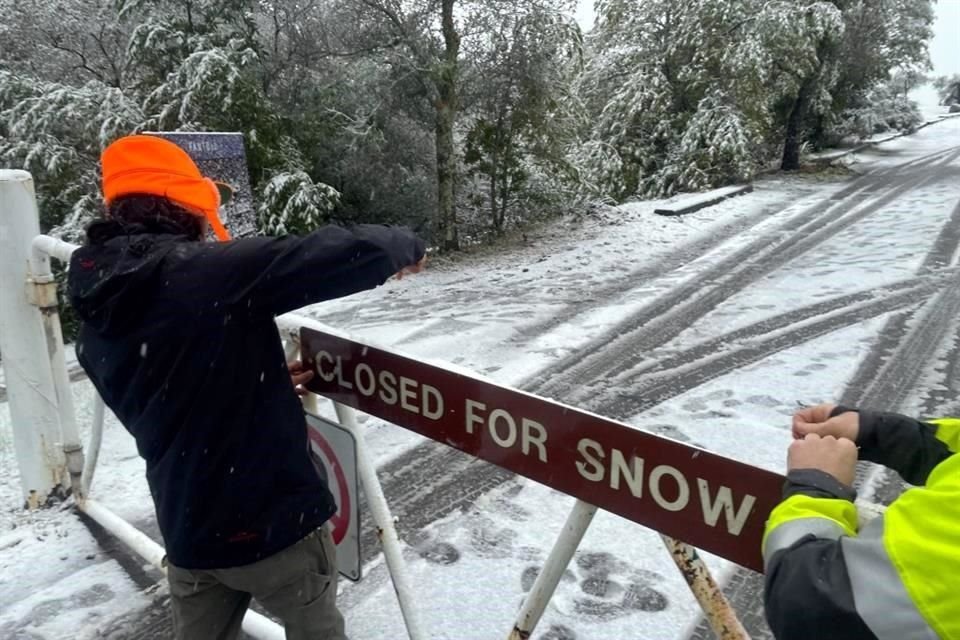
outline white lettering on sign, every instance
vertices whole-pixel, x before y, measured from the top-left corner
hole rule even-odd
[[[635,498],[642,498],[645,485],[651,499],[662,509],[673,512],[680,511],[688,507],[691,499],[690,483],[685,475],[677,468],[667,465],[658,465],[651,470],[648,476],[644,478],[645,460],[637,455],[628,456],[614,447],[608,453],[599,442],[584,437],[578,442],[577,451],[580,457],[575,463],[577,471],[584,480],[591,482],[606,482],[611,489],[619,491],[624,484]],[[727,532],[736,536],[740,535],[756,501],[755,495],[745,495],[737,508],[730,487],[722,486],[714,492],[706,480],[697,477],[698,494],[704,522],[711,527],[717,527],[722,512],[725,516]],[[677,495],[672,499],[666,499],[664,492],[668,496]]]
[[[633,496],[638,498],[642,498],[643,480],[644,459],[634,455],[632,458],[633,465],[631,470],[627,465],[627,461],[622,452],[617,449],[613,449],[611,456],[611,472],[610,487],[618,491],[620,487],[620,479],[622,475],[627,483]]]
[[[422,392],[422,415],[427,418],[435,421],[440,419],[445,413],[443,397],[437,389],[429,385],[424,384],[421,386]]]
[[[511,415],[507,412],[501,409],[496,409],[490,414],[489,421],[489,428],[492,439],[500,446],[504,448],[510,448],[516,443],[517,437],[517,430],[516,425]],[[506,425],[506,435],[501,436],[501,429],[497,426],[502,423]]]
[[[385,403],[392,406],[396,404],[398,400],[396,388],[397,381],[395,375],[386,370],[382,370],[379,377],[381,389],[380,394],[380,399]]]
[[[578,452],[588,463],[577,461],[576,466],[579,474],[587,480],[593,482],[601,482],[604,478],[605,474],[605,470],[599,459],[603,459],[605,456],[602,446],[595,441],[584,438],[579,441],[578,446]],[[587,471],[587,464],[591,464],[592,470]]]
[[[531,455],[531,450],[536,449],[536,457],[542,462],[546,463],[548,459],[546,446],[547,432],[543,424],[529,418],[521,417],[519,430],[516,417],[504,409],[495,409],[486,415],[487,407],[484,403],[466,398],[465,405],[465,428],[468,434],[475,433],[477,426],[486,426],[492,441],[497,445],[503,448],[510,448],[515,446],[519,439],[521,452],[526,456]]]
[[[401,375],[400,380],[400,400],[401,408],[415,414],[419,414],[419,408],[409,402],[416,399],[416,394],[417,382]]]
[[[547,463],[547,453],[545,445],[547,437],[547,433],[545,428],[542,424],[527,418],[522,418],[522,453],[529,456],[530,446],[532,445],[536,446],[538,458],[541,462]]]
[[[316,361],[317,371],[318,375],[325,381],[332,382],[336,376],[336,369],[337,363],[331,355],[324,351],[320,351],[317,355]],[[329,374],[324,371],[323,363],[324,359],[328,360],[331,365],[334,365],[334,371],[330,372]]]
[[[690,493],[689,486],[685,478],[679,470],[667,465],[661,465],[654,468],[651,473],[649,479],[649,485],[650,493],[655,502],[664,509],[670,511],[679,511],[685,508],[689,502]],[[671,502],[664,499],[661,492],[660,482],[664,475],[670,475],[675,481],[678,486],[678,496],[675,500]]]
[[[402,409],[414,414],[419,414],[431,420],[439,420],[445,415],[445,404],[442,394],[435,387],[425,384],[420,384],[416,380],[402,376],[398,380],[396,375],[386,369],[376,372],[369,364],[361,363],[356,366],[351,377],[345,373],[341,357],[334,357],[326,351],[319,351],[316,356],[316,372],[323,381],[335,383],[342,388],[350,390],[355,389],[362,395],[369,398],[377,395],[381,401],[393,407],[399,402]]]
[[[709,482],[699,477],[697,480],[705,523],[715,528],[722,508],[724,512],[728,531],[733,535],[739,535],[756,500],[755,496],[749,495],[745,497],[734,515],[734,500],[730,488],[721,485],[714,501],[710,496]]]
[[[342,387],[346,389],[353,389],[353,384],[343,379],[343,371],[342,362],[338,357],[337,362],[336,370],[337,376],[337,384]]]
[[[485,411],[487,406],[483,403],[468,399],[466,399],[466,408],[465,412],[466,418],[466,429],[468,434],[473,434],[475,425],[484,423],[484,419],[475,413],[475,410]]]
[[[372,368],[368,365],[363,363],[358,365],[355,371],[355,377],[358,391],[363,395],[367,397],[374,395],[376,388],[376,378]]]

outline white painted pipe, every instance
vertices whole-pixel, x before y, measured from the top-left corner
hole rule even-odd
[[[0,351],[3,355],[8,400],[13,428],[13,440],[19,472],[24,502],[28,507],[35,508],[45,505],[50,497],[62,495],[67,477],[65,458],[61,448],[60,416],[53,376],[48,360],[43,356],[49,352],[40,309],[31,304],[27,296],[32,239],[39,234],[39,220],[32,176],[24,171],[0,170]]]
[[[368,453],[363,435],[358,426],[355,410],[339,403],[334,403],[339,423],[354,435],[356,442],[358,469],[365,496],[382,544],[385,558],[407,631],[410,640],[426,640],[427,636],[423,631],[414,602],[418,596],[412,588],[407,575],[407,569],[402,553],[402,547],[387,501],[376,473],[376,469]]]
[[[81,483],[81,495],[84,499],[90,495],[90,488],[95,473],[101,447],[105,413],[105,404],[99,393],[95,392],[93,422],[91,426],[91,433],[87,448]]]
[[[58,298],[48,250],[57,252],[68,260],[74,246],[46,236],[36,236],[31,243],[31,263],[30,284],[32,288],[33,304],[40,308],[47,346],[46,351],[52,372],[60,423],[61,444],[66,460],[72,490],[76,494],[82,494],[83,451],[77,426],[70,381],[66,366],[65,349],[58,309]]]
[[[165,559],[166,555],[163,547],[154,541],[148,536],[127,522],[96,500],[88,499],[77,505],[80,509],[113,535],[119,539],[131,549],[155,567],[166,572]]]
[[[509,636],[509,640],[523,640],[531,637],[534,630],[556,590],[566,569],[573,558],[597,511],[597,507],[578,499],[570,512],[564,525],[547,559],[534,584],[524,600],[515,625]]]
[[[95,500],[88,499],[77,505],[81,510],[156,568],[166,573],[166,556],[163,547]],[[249,609],[245,615],[242,627],[245,632],[260,640],[286,640],[283,628],[265,617]]]
[[[80,247],[78,245],[66,242],[51,236],[43,235],[36,235],[31,242],[32,247],[31,256],[31,271],[34,273],[39,273],[50,270],[49,261],[49,257],[55,258],[64,263],[69,263],[71,257],[74,251]]]

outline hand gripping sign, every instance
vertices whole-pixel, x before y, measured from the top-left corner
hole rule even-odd
[[[317,374],[308,386],[312,391],[414,431],[648,527],[755,570],[762,571],[761,542],[765,519],[780,499],[783,476],[526,393],[332,335],[304,328],[301,332],[302,361]]]
[[[324,477],[339,509],[329,521],[337,551],[337,563],[339,572],[348,579],[358,581],[361,577],[359,490],[356,445],[353,434],[337,424],[323,418],[306,413],[311,455],[319,473]]]

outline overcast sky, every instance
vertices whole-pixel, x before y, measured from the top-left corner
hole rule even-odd
[[[935,75],[960,74],[960,0],[938,0],[936,7],[936,21],[934,25],[934,38],[930,45],[930,52]],[[593,0],[579,0],[577,19],[584,28],[589,28],[593,21]]]

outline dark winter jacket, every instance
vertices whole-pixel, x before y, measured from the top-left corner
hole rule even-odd
[[[765,608],[768,621],[778,640],[858,640],[867,639],[894,640],[929,639],[960,640],[960,454],[960,419],[945,419],[923,422],[895,414],[860,411],[859,458],[885,465],[916,486],[899,497],[884,514],[859,529],[853,491],[822,471],[808,469],[789,472],[783,502],[771,513],[764,541],[766,572]],[[852,410],[839,406],[833,414]]]
[[[362,225],[350,231],[329,226],[304,237],[251,238],[222,243],[192,242],[181,236],[103,221],[90,227],[88,244],[73,253],[69,276],[69,297],[82,322],[76,349],[79,360],[105,401],[136,440],[140,455],[146,460],[147,477],[170,562],[179,567],[193,569],[226,568],[248,564],[288,547],[328,520],[335,511],[333,499],[310,462],[303,410],[293,390],[274,316],[310,304],[373,288],[424,255],[423,243],[406,229]]]

